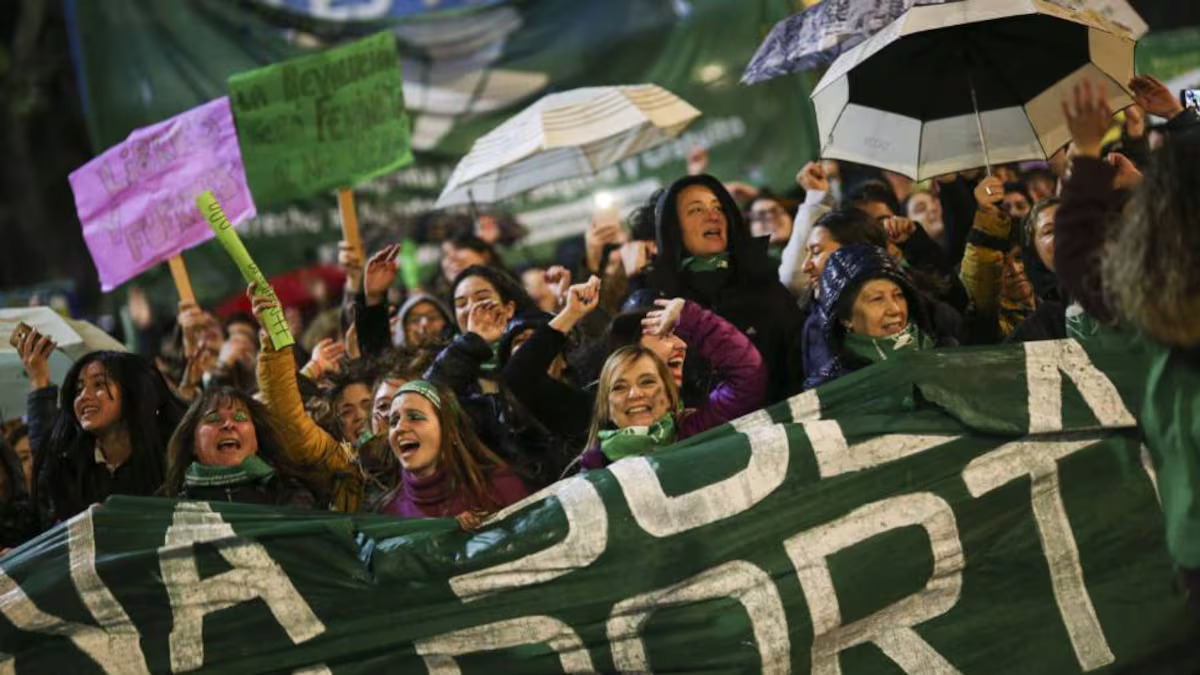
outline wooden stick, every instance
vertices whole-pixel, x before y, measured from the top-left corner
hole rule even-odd
[[[358,223],[353,192],[351,188],[338,188],[338,204],[344,239],[348,245],[358,252],[360,259],[364,257]]]
[[[195,298],[185,264],[181,256],[177,254],[168,259],[169,267],[181,302],[191,303],[195,304]]]

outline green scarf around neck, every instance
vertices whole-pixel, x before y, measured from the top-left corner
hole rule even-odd
[[[844,338],[843,345],[847,354],[857,360],[875,363],[886,360],[899,353],[907,351],[925,350],[933,347],[933,341],[918,328],[911,320],[903,331],[894,335],[876,338],[854,333],[847,333]]]
[[[483,362],[480,366],[481,373],[489,375],[499,370],[499,341],[490,345],[492,355],[488,360]]]
[[[673,443],[676,435],[675,416],[669,412],[649,427],[639,426],[632,426],[614,430],[601,430],[598,434],[601,452],[612,462],[627,457],[645,455]]]
[[[696,272],[710,272],[729,268],[729,252],[723,252],[709,256],[697,256],[684,258],[681,262],[680,269]]]
[[[207,466],[194,461],[186,469],[184,479],[186,487],[205,487],[226,486],[250,483],[264,483],[270,480],[275,474],[274,468],[256,455],[251,455],[236,466]]]

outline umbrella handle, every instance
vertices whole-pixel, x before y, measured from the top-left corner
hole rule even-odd
[[[968,82],[976,119],[977,127],[985,163],[986,173],[988,177],[992,177],[992,172],[986,137],[984,130],[975,87],[970,69],[968,67]]]

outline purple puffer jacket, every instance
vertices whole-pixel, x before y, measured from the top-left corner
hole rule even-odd
[[[686,301],[675,328],[675,334],[686,342],[690,353],[703,357],[722,378],[719,384],[709,393],[707,402],[697,408],[684,411],[677,420],[677,441],[690,437],[759,409],[766,403],[768,375],[761,356],[749,338],[727,321],[691,301]],[[583,452],[580,462],[583,469],[600,469],[611,463],[598,446]]]

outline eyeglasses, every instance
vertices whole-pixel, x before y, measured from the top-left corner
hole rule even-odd
[[[783,216],[786,212],[784,209],[778,206],[774,206],[764,210],[756,211],[752,211],[749,218],[753,221],[761,221]]]

